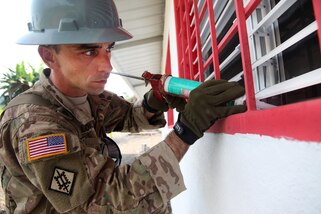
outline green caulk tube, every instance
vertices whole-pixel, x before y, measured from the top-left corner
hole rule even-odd
[[[176,95],[182,97],[188,98],[191,91],[203,83],[201,82],[190,80],[169,76],[165,79],[164,84],[164,91],[170,94]],[[234,100],[226,103],[226,106],[234,106]]]
[[[170,94],[176,95],[187,98],[189,97],[190,92],[201,84],[203,83],[201,82],[195,81],[186,79],[178,78],[171,76],[169,76],[165,79],[164,84],[164,91]]]

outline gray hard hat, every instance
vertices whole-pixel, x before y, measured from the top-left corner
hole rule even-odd
[[[68,44],[82,44],[99,43],[120,41],[132,38],[132,35],[123,28],[122,28],[116,7],[113,0],[33,0],[31,12],[32,18],[32,23],[28,23],[29,32],[17,41],[18,44],[29,45],[45,45]]]

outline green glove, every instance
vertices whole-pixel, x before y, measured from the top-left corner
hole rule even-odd
[[[174,127],[176,134],[185,142],[191,145],[199,138],[202,137],[204,132],[213,125],[216,120],[226,117],[230,115],[243,112],[246,110],[246,106],[242,105],[234,106],[227,106],[226,103],[235,99],[243,95],[245,92],[244,88],[236,82],[228,82],[224,80],[211,80],[203,83],[198,87],[190,92],[190,96],[188,102],[185,107],[184,111],[180,113],[179,118],[177,122]]]
[[[145,93],[143,103],[144,106],[149,112],[154,113],[161,111],[164,112],[168,111],[169,108],[176,108],[176,109],[178,112],[183,111],[185,106],[186,102],[184,98],[172,96],[170,95],[166,95],[165,100],[166,101],[161,101],[155,98],[152,88],[149,92]]]

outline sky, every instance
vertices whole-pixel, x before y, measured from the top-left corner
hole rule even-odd
[[[30,22],[30,10],[31,0],[10,0],[2,2],[0,9],[0,32],[1,34],[0,39],[2,40],[1,44],[0,59],[0,76],[8,70],[8,68],[14,69],[16,64],[21,62],[23,60],[26,64],[28,63],[34,67],[38,68],[42,61],[38,54],[37,50],[37,46],[29,45],[19,45],[15,44],[18,38],[25,34],[28,30],[27,23]],[[107,82],[106,89],[118,94],[119,95],[126,95],[131,96],[134,94],[131,90],[120,76],[111,75]]]

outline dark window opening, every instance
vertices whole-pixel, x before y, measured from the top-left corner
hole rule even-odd
[[[313,9],[312,1],[310,0],[299,0],[291,6],[283,15],[279,17],[278,22],[281,42],[285,41],[294,35],[308,25],[312,23],[315,19]],[[280,0],[275,1],[278,3]]]
[[[321,57],[317,35],[316,32],[311,35],[295,45],[291,47],[283,52],[283,57],[284,69],[285,79],[287,80],[298,76],[321,67]]]
[[[280,69],[280,80],[283,81],[291,79],[317,69],[321,67],[321,57],[317,32],[315,32],[294,45],[283,51],[279,58],[282,61],[283,69]],[[299,0],[291,6],[278,20],[278,27],[276,32],[279,33],[280,42],[283,43],[310,24],[315,20],[312,2],[311,0]],[[321,84],[308,87],[262,100],[263,101],[276,106],[294,103],[315,98],[321,97]],[[278,4],[279,0],[276,1]]]
[[[283,94],[264,99],[262,99],[262,101],[273,105],[278,106],[282,105],[295,103],[299,102],[313,99],[321,97],[321,84],[317,84],[319,85],[316,85],[308,87],[293,91]]]

